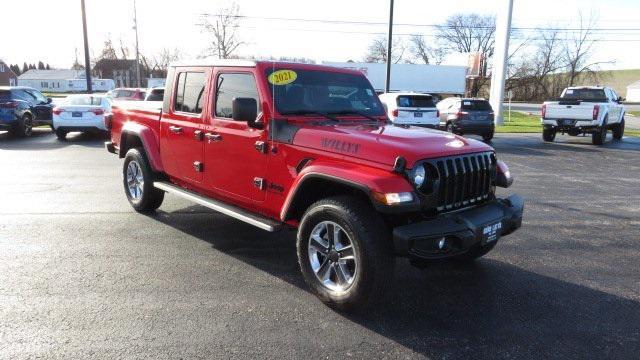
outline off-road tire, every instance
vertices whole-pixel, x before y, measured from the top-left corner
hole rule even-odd
[[[67,131],[60,129],[56,129],[55,132],[56,136],[58,140],[62,141],[66,140]]]
[[[13,132],[13,134],[19,137],[29,137],[32,135],[33,127],[33,118],[31,114],[26,113],[19,119]]]
[[[556,129],[550,128],[544,128],[542,133],[543,139],[546,142],[552,142],[555,140],[556,134],[557,133]]]
[[[602,145],[604,144],[606,140],[607,128],[607,119],[606,117],[604,118],[602,126],[598,128],[598,130],[593,133],[592,134],[592,141],[593,145]]]
[[[497,241],[495,241],[490,244],[485,246],[477,246],[470,249],[465,253],[452,258],[451,260],[455,262],[463,263],[467,263],[472,262],[479,258],[480,258],[490,252],[496,245]]]
[[[623,116],[620,123],[616,124],[614,128],[612,130],[613,138],[616,140],[620,140],[623,138],[624,134],[625,126],[625,121]]]
[[[123,185],[128,201],[135,210],[142,213],[152,212],[161,206],[164,198],[164,191],[158,189],[153,186],[153,182],[157,177],[152,170],[149,164],[146,154],[142,148],[131,148],[126,154],[123,169]],[[127,175],[128,167],[131,162],[136,162],[140,169],[143,181],[141,195],[136,198],[130,193]]]
[[[337,196],[324,199],[312,204],[304,214],[298,230],[297,241],[297,250],[299,265],[305,281],[317,297],[328,306],[342,311],[361,310],[366,308],[382,298],[384,293],[383,289],[391,283],[395,266],[395,258],[392,247],[391,232],[382,219],[369,204],[353,196]],[[356,259],[356,269],[351,285],[342,291],[336,290],[331,290],[323,285],[314,272],[310,263],[309,248],[309,243],[312,230],[319,224],[326,221],[334,222],[342,228],[351,242]]]

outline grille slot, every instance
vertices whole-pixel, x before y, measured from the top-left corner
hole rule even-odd
[[[428,160],[438,171],[439,174],[440,186],[438,190],[437,211],[448,211],[472,205],[476,203],[481,202],[489,198],[492,187],[492,182],[495,178],[496,164],[495,156],[490,152],[485,152],[451,157]]]

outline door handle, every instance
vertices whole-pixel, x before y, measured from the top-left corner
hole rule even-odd
[[[194,138],[198,141],[202,141],[203,139],[203,132],[200,130],[195,130],[194,133]]]
[[[210,133],[206,133],[205,136],[207,138],[208,142],[220,141],[222,140],[222,136],[220,134]]]
[[[173,132],[171,133],[175,133],[177,134],[182,132],[182,128],[178,126],[169,126],[169,131]]]

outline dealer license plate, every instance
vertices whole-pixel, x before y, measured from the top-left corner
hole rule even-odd
[[[81,117],[83,116],[82,112],[72,112],[72,117]]]
[[[483,231],[482,229],[483,241],[485,243],[489,243],[497,240],[500,235],[502,226],[502,222],[498,222],[496,223],[484,226]]]

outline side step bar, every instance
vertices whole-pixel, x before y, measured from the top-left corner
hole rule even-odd
[[[154,182],[154,187],[164,191],[178,196],[216,211],[257,227],[270,232],[274,232],[278,230],[282,227],[282,223],[259,215],[256,215],[236,206],[231,205],[203,196],[177,186],[167,182]]]

